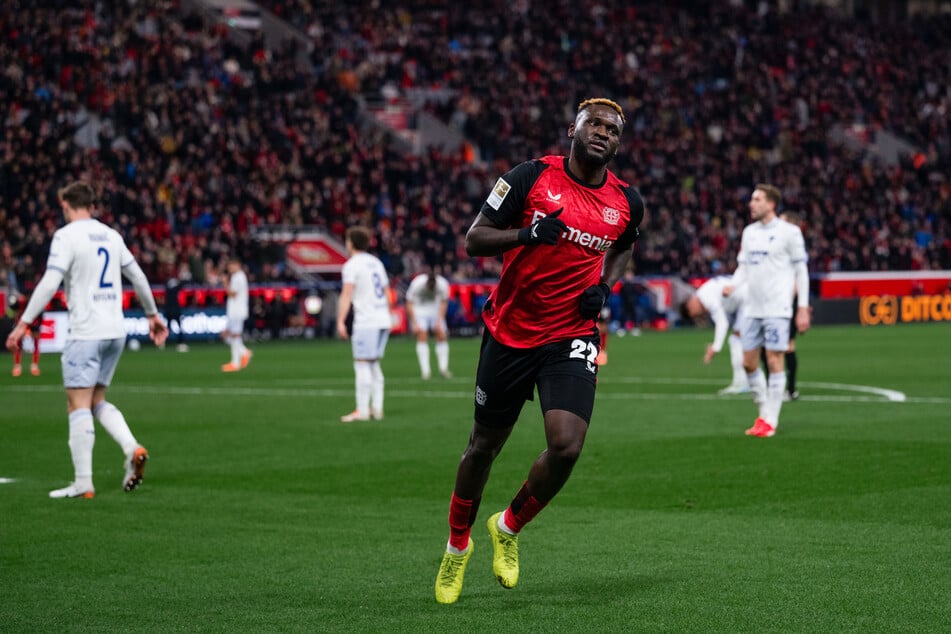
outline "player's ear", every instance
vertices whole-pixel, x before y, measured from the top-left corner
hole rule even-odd
[[[568,135],[566,135],[570,138],[573,138],[575,129],[575,125],[573,121],[569,126],[568,131]]]

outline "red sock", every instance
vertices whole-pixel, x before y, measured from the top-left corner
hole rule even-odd
[[[546,506],[548,502],[542,502],[530,494],[528,490],[526,481],[513,499],[510,505],[503,514],[503,520],[508,528],[516,534],[542,510]]]
[[[37,337],[34,341],[34,344],[32,356],[32,364],[38,365],[40,355],[39,344],[38,337],[39,339],[39,333],[37,333]]]
[[[449,515],[450,536],[449,544],[459,550],[465,550],[468,546],[472,526],[475,520],[481,498],[476,500],[465,500],[457,497],[453,491],[450,504]]]
[[[20,365],[21,361],[21,359],[22,349],[18,346],[14,351],[13,356],[14,354],[14,365]]]

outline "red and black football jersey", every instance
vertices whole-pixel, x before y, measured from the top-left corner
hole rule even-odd
[[[630,250],[636,238],[644,212],[644,203],[638,191],[607,170],[604,183],[592,187],[576,179],[567,169],[567,157],[548,156],[520,164],[499,179],[480,212],[498,226],[505,228],[523,228],[559,209],[563,210],[559,218],[569,227],[556,245],[524,245],[505,252],[499,282],[486,304],[482,317],[491,335],[502,344],[517,348],[530,348],[577,336],[589,335],[593,327],[592,319],[583,319],[579,311],[579,299],[584,290],[600,282],[605,252],[609,249]]]

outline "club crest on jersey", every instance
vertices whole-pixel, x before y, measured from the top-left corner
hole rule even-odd
[[[617,225],[620,220],[620,211],[614,208],[609,207],[605,206],[602,211],[604,221],[609,224],[613,225]]]
[[[554,194],[549,190],[547,190],[547,199],[552,202],[559,203],[562,197],[562,194]]]
[[[502,178],[499,178],[488,197],[486,202],[494,209],[498,210],[500,206],[511,189],[511,185]]]

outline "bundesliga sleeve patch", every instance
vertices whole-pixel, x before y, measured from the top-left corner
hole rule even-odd
[[[497,211],[511,189],[511,185],[507,183],[501,176],[496,183],[486,201],[489,206],[490,206]]]

